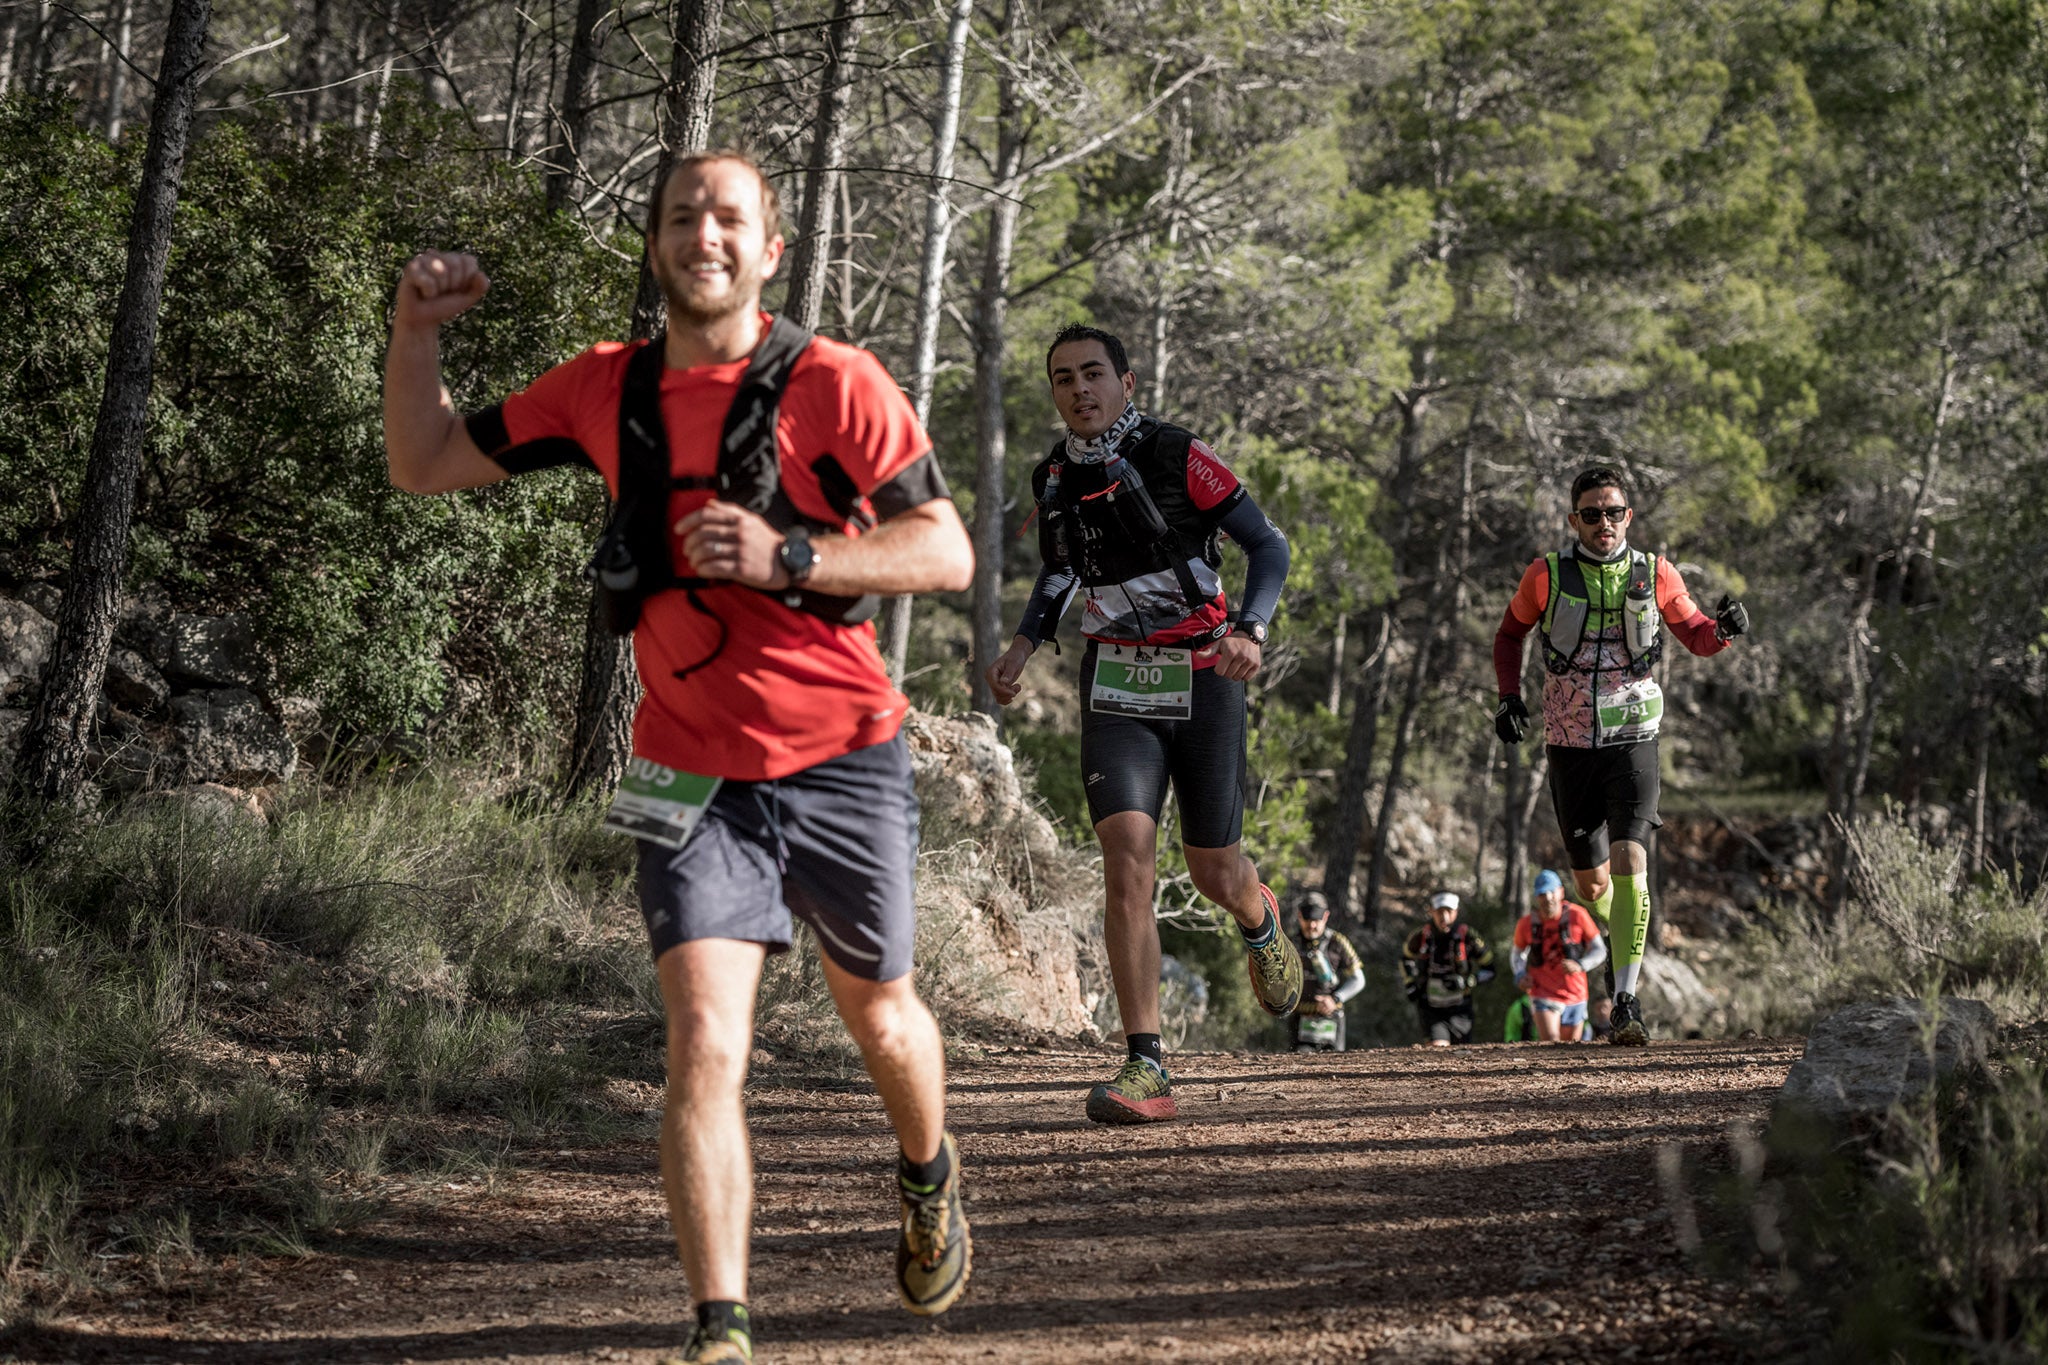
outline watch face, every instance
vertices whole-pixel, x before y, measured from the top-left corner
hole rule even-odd
[[[792,533],[784,541],[778,552],[778,557],[783,568],[793,580],[800,581],[808,575],[815,561],[816,553],[807,536]]]

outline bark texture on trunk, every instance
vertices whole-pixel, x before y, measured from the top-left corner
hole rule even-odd
[[[605,629],[594,598],[588,615],[569,767],[565,775],[564,801],[574,801],[588,792],[606,793],[615,787],[630,755],[630,721],[640,693],[631,638],[614,636]],[[677,4],[674,14],[677,42],[672,58],[670,82],[663,92],[660,109],[664,144],[652,185],[658,188],[679,151],[699,150],[709,141],[717,71],[717,42],[724,0]],[[631,331],[634,340],[653,337],[662,327],[666,311],[647,256],[643,253]]]
[[[860,19],[853,0],[836,0],[827,34],[826,53],[809,162],[806,172],[796,242],[790,254],[785,316],[811,330],[819,326],[830,258],[833,213],[844,157],[845,129]]]
[[[128,71],[127,58],[132,42],[133,0],[120,0],[108,60],[108,88],[105,121],[106,137],[111,142],[118,142],[125,125],[126,96]]]
[[[546,202],[550,210],[558,212],[567,207],[580,169],[590,107],[596,87],[597,30],[611,10],[607,0],[577,0],[566,75],[559,97],[559,108],[554,111],[554,132],[545,181]]]
[[[1336,806],[1326,843],[1324,890],[1334,914],[1354,916],[1353,887],[1378,739],[1379,720],[1384,707],[1394,611],[1391,602],[1379,612],[1378,641],[1363,663],[1364,686],[1355,701],[1342,765],[1339,772]]]
[[[973,708],[1001,722],[1001,712],[983,672],[1002,651],[1002,601],[1007,480],[1007,437],[1003,374],[1010,272],[1021,205],[1015,194],[1003,194],[992,202],[974,320],[975,392],[977,439],[976,499],[972,527],[976,558],[972,608],[973,658],[970,669]],[[1024,149],[1022,92],[1007,73],[999,83],[998,113],[999,135],[995,181],[1002,186],[1012,186],[1021,166]]]
[[[933,124],[931,175],[926,198],[925,230],[920,274],[912,388],[913,405],[921,424],[928,424],[933,394],[949,247],[954,220],[948,189],[953,175],[964,78],[965,56],[974,0],[953,0],[939,82],[939,104]],[[907,594],[892,598],[882,650],[892,679],[900,685],[905,674],[914,598]]]
[[[125,276],[112,326],[109,358],[73,539],[73,554],[51,658],[15,770],[18,789],[49,802],[74,803],[83,789],[89,736],[101,692],[127,560],[167,263],[197,90],[203,82],[211,0],[175,0],[169,18],[140,185],[131,221]]]

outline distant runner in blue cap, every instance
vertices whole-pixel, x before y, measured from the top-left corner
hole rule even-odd
[[[1605,962],[1608,948],[1587,909],[1565,900],[1562,879],[1548,868],[1538,873],[1533,886],[1535,909],[1521,918],[1515,929],[1510,963],[1517,986],[1528,994],[1534,1014],[1535,1037],[1540,1041],[1578,1041],[1588,1010],[1587,972]]]

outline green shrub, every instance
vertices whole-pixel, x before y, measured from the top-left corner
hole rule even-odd
[[[1752,1028],[1764,1034],[1804,1034],[1821,1015],[1846,1003],[1877,998],[1963,994],[1988,1003],[2004,1023],[2023,1022],[2048,1016],[2048,883],[2025,895],[2014,878],[2001,871],[1966,877],[1960,846],[1926,839],[1895,810],[1864,818],[1851,834],[1853,889],[1838,914],[1807,906],[1772,906],[1768,910],[1775,928],[1753,929],[1738,945],[1720,986],[1727,996],[1731,1029]]]

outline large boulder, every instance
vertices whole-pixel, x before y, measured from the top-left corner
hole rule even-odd
[[[20,697],[38,684],[51,656],[55,639],[55,626],[48,618],[28,604],[10,599],[0,599],[0,701]]]
[[[170,706],[185,783],[217,782],[238,787],[258,786],[289,779],[297,768],[297,749],[282,725],[251,692],[237,687],[181,695],[171,699]]]
[[[903,727],[924,812],[924,852],[919,864],[918,900],[921,923],[941,942],[940,981],[921,976],[919,989],[949,993],[948,1006],[1068,1038],[1095,1031],[1080,983],[1082,928],[1099,915],[1100,878],[1089,858],[1060,844],[1050,822],[1028,802],[1009,749],[1002,743],[990,718],[976,713],[946,717],[913,712]]]
[[[105,673],[104,692],[111,703],[125,710],[147,715],[160,711],[169,701],[171,690],[164,676],[136,651],[117,644],[110,650]]]
[[[4,778],[12,772],[14,761],[20,750],[23,734],[31,717],[29,711],[16,709],[0,709],[0,778]]]
[[[274,670],[260,648],[251,618],[238,613],[216,616],[176,613],[154,626],[138,631],[140,645],[150,661],[175,684],[206,688],[237,688],[261,691],[269,688]]]
[[[1879,1119],[1897,1103],[1922,1095],[1951,1073],[1977,1067],[1987,1059],[1997,1031],[1992,1010],[1980,1001],[1943,996],[1932,1011],[1924,1001],[1903,998],[1855,1004],[1828,1016],[1811,1032],[1804,1056],[1792,1066],[1775,1102],[1774,1117],[1797,1116],[1834,1128],[1862,1129]]]

